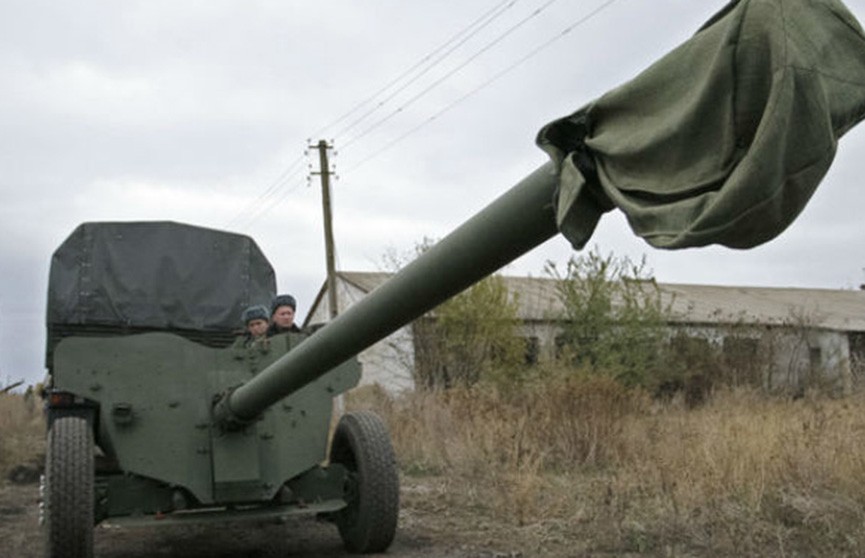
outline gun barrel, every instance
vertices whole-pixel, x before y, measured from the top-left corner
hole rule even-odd
[[[553,165],[547,162],[400,271],[396,275],[246,383],[222,398],[214,408],[215,419],[220,425],[251,420],[269,406],[313,381],[328,371],[552,237],[557,233],[553,200],[558,181]]]

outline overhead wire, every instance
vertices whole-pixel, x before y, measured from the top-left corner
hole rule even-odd
[[[305,184],[308,184],[308,178],[304,177],[297,180],[289,187],[284,190],[270,204],[261,204],[254,213],[250,215],[244,228],[248,228],[250,226],[256,221],[260,219],[287,199],[289,195]]]
[[[319,137],[333,127],[347,119],[363,107],[372,102],[379,96],[401,81],[420,67],[441,51],[448,47],[449,44],[458,39],[465,33],[502,8],[502,13],[512,6],[517,0],[503,0],[474,20],[462,29],[453,35],[438,47],[424,56],[417,62],[378,90],[332,122],[324,126],[310,136],[313,137]],[[479,31],[479,29],[472,32],[469,36],[471,37]],[[501,14],[495,14],[496,17]],[[505,6],[504,10],[501,6]]]
[[[297,181],[290,187],[285,190],[270,204],[266,205],[262,204],[258,209],[255,215],[250,218],[249,224],[251,225],[255,220],[260,219],[272,210],[284,202],[290,194],[294,192],[305,183],[309,186],[311,177],[312,176],[309,175]],[[315,147],[310,146],[304,152],[304,156],[309,156],[310,151]],[[334,171],[329,174],[335,179],[339,178]],[[292,174],[296,176],[300,172],[300,168]],[[331,199],[334,195],[333,190],[331,190]],[[308,167],[312,168],[311,162]],[[336,155],[335,150],[333,155]]]
[[[256,211],[258,206],[263,204],[278,191],[281,186],[298,172],[294,169],[305,159],[305,153],[302,153],[288,165],[257,198],[247,203],[231,220],[226,223],[225,227],[230,228],[246,221]]]
[[[491,10],[485,20],[481,17],[468,27],[464,31],[477,24],[476,28],[456,42],[437,58],[431,61],[426,67],[393,91],[345,127],[334,135],[338,137],[350,131],[401,93],[441,63],[460,47],[516,4],[517,0],[510,0],[499,5],[500,10]],[[446,42],[443,47],[451,43],[459,34]],[[443,49],[439,48],[437,52]]]
[[[502,41],[508,36],[536,17],[558,0],[547,0],[544,4],[506,30],[473,54],[460,64],[429,85],[386,116],[365,129],[358,135],[344,142],[340,148],[344,149],[370,133],[397,115],[461,70]]]
[[[483,89],[490,85],[529,60],[596,15],[618,0],[608,0],[587,14],[571,23],[556,35],[533,49],[519,59],[473,89],[459,97],[419,124],[389,142],[344,171],[347,174],[355,170],[407,138],[442,115]]]
[[[611,5],[618,0],[608,0],[592,11],[571,23],[556,35],[538,46],[476,87],[461,96],[406,132],[395,138],[347,169],[345,173],[352,172],[409,137],[450,110],[520,66]],[[517,0],[505,0],[486,12],[417,63],[365,100],[321,130],[326,130],[343,121],[416,70],[441,51],[448,49],[446,53],[433,62],[421,75],[443,60],[470,38],[515,4]],[[558,0],[547,0],[544,4],[503,32],[460,64],[416,94],[398,108],[343,144],[341,149],[358,141],[388,121],[495,46],[515,31],[540,14]],[[265,205],[268,199],[274,198],[279,190],[287,184],[292,176],[298,174],[299,169],[292,173],[292,169],[302,161],[306,154],[305,152],[287,167],[265,192],[248,205],[231,222],[241,220],[244,212],[248,213],[247,225],[262,217],[273,207],[278,206],[289,194],[297,189],[303,182],[296,183],[286,191],[282,192],[274,203]],[[399,93],[417,80],[418,75],[408,83],[400,87]],[[475,26],[480,26],[461,40],[462,35]],[[393,94],[375,108],[393,98]],[[457,45],[448,48],[455,40],[459,41]],[[354,121],[346,130],[356,126]]]
[[[338,133],[342,135],[357,125],[444,60],[459,47],[512,7],[518,0],[503,0],[454,34],[438,47],[423,57],[419,61],[367,98],[356,105],[350,110],[329,124],[323,127],[309,137],[318,137],[331,128],[342,122],[426,64],[425,68],[387,97]],[[287,183],[295,166],[303,161],[305,152],[296,159],[272,182],[270,186],[255,199],[248,203],[226,224],[226,228],[245,223],[243,229],[266,212],[260,210],[276,192]],[[442,51],[446,52],[438,56]],[[456,45],[451,46],[455,41]],[[284,199],[284,194],[280,199]]]

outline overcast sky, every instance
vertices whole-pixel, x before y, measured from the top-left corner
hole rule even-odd
[[[338,153],[333,159],[340,179],[333,184],[334,224],[340,270],[380,270],[386,251],[407,252],[424,237],[440,238],[547,160],[533,142],[538,129],[628,79],[687,38],[725,2],[683,0],[464,0],[456,2],[378,0],[313,2],[289,0],[103,1],[0,0],[0,263],[0,384],[22,379],[33,383],[44,375],[44,319],[48,269],[52,252],[81,222],[104,220],[173,220],[250,234],[276,268],[279,290],[297,295],[301,320],[325,278],[319,182],[306,183],[307,165],[318,161],[302,157],[308,140],[333,139]],[[865,201],[865,125],[843,137],[835,164],[800,218],[781,237],[751,251],[710,248],[668,252],[656,250],[635,237],[620,214],[606,215],[589,245],[638,261],[644,254],[655,276],[663,282],[857,289],[865,280],[865,226],[861,217]],[[562,264],[574,253],[560,236],[507,267],[506,273],[541,275],[547,259]],[[846,1],[861,22],[865,16],[865,0]]]

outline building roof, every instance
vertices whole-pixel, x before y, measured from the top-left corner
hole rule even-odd
[[[701,323],[754,323],[810,326],[843,331],[865,331],[865,291],[853,290],[698,285],[686,284],[658,284],[664,295],[673,301],[673,311],[690,322]]]
[[[674,322],[694,324],[754,324],[804,326],[844,331],[865,331],[865,290],[849,290],[703,285],[658,283],[663,302],[671,307]],[[518,314],[521,319],[532,321],[546,321],[554,319],[561,314],[562,306],[557,293],[555,279],[549,278],[502,276],[509,291],[517,294]],[[383,272],[338,272],[339,279],[368,294],[394,274]],[[323,299],[326,283],[316,299],[315,306]]]

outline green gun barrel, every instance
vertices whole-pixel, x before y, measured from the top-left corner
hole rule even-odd
[[[214,408],[214,421],[224,426],[242,424],[253,419],[269,406],[313,381],[334,367],[363,350],[557,234],[553,200],[558,181],[551,162],[540,167],[403,269],[392,278],[249,381],[221,398]]]

